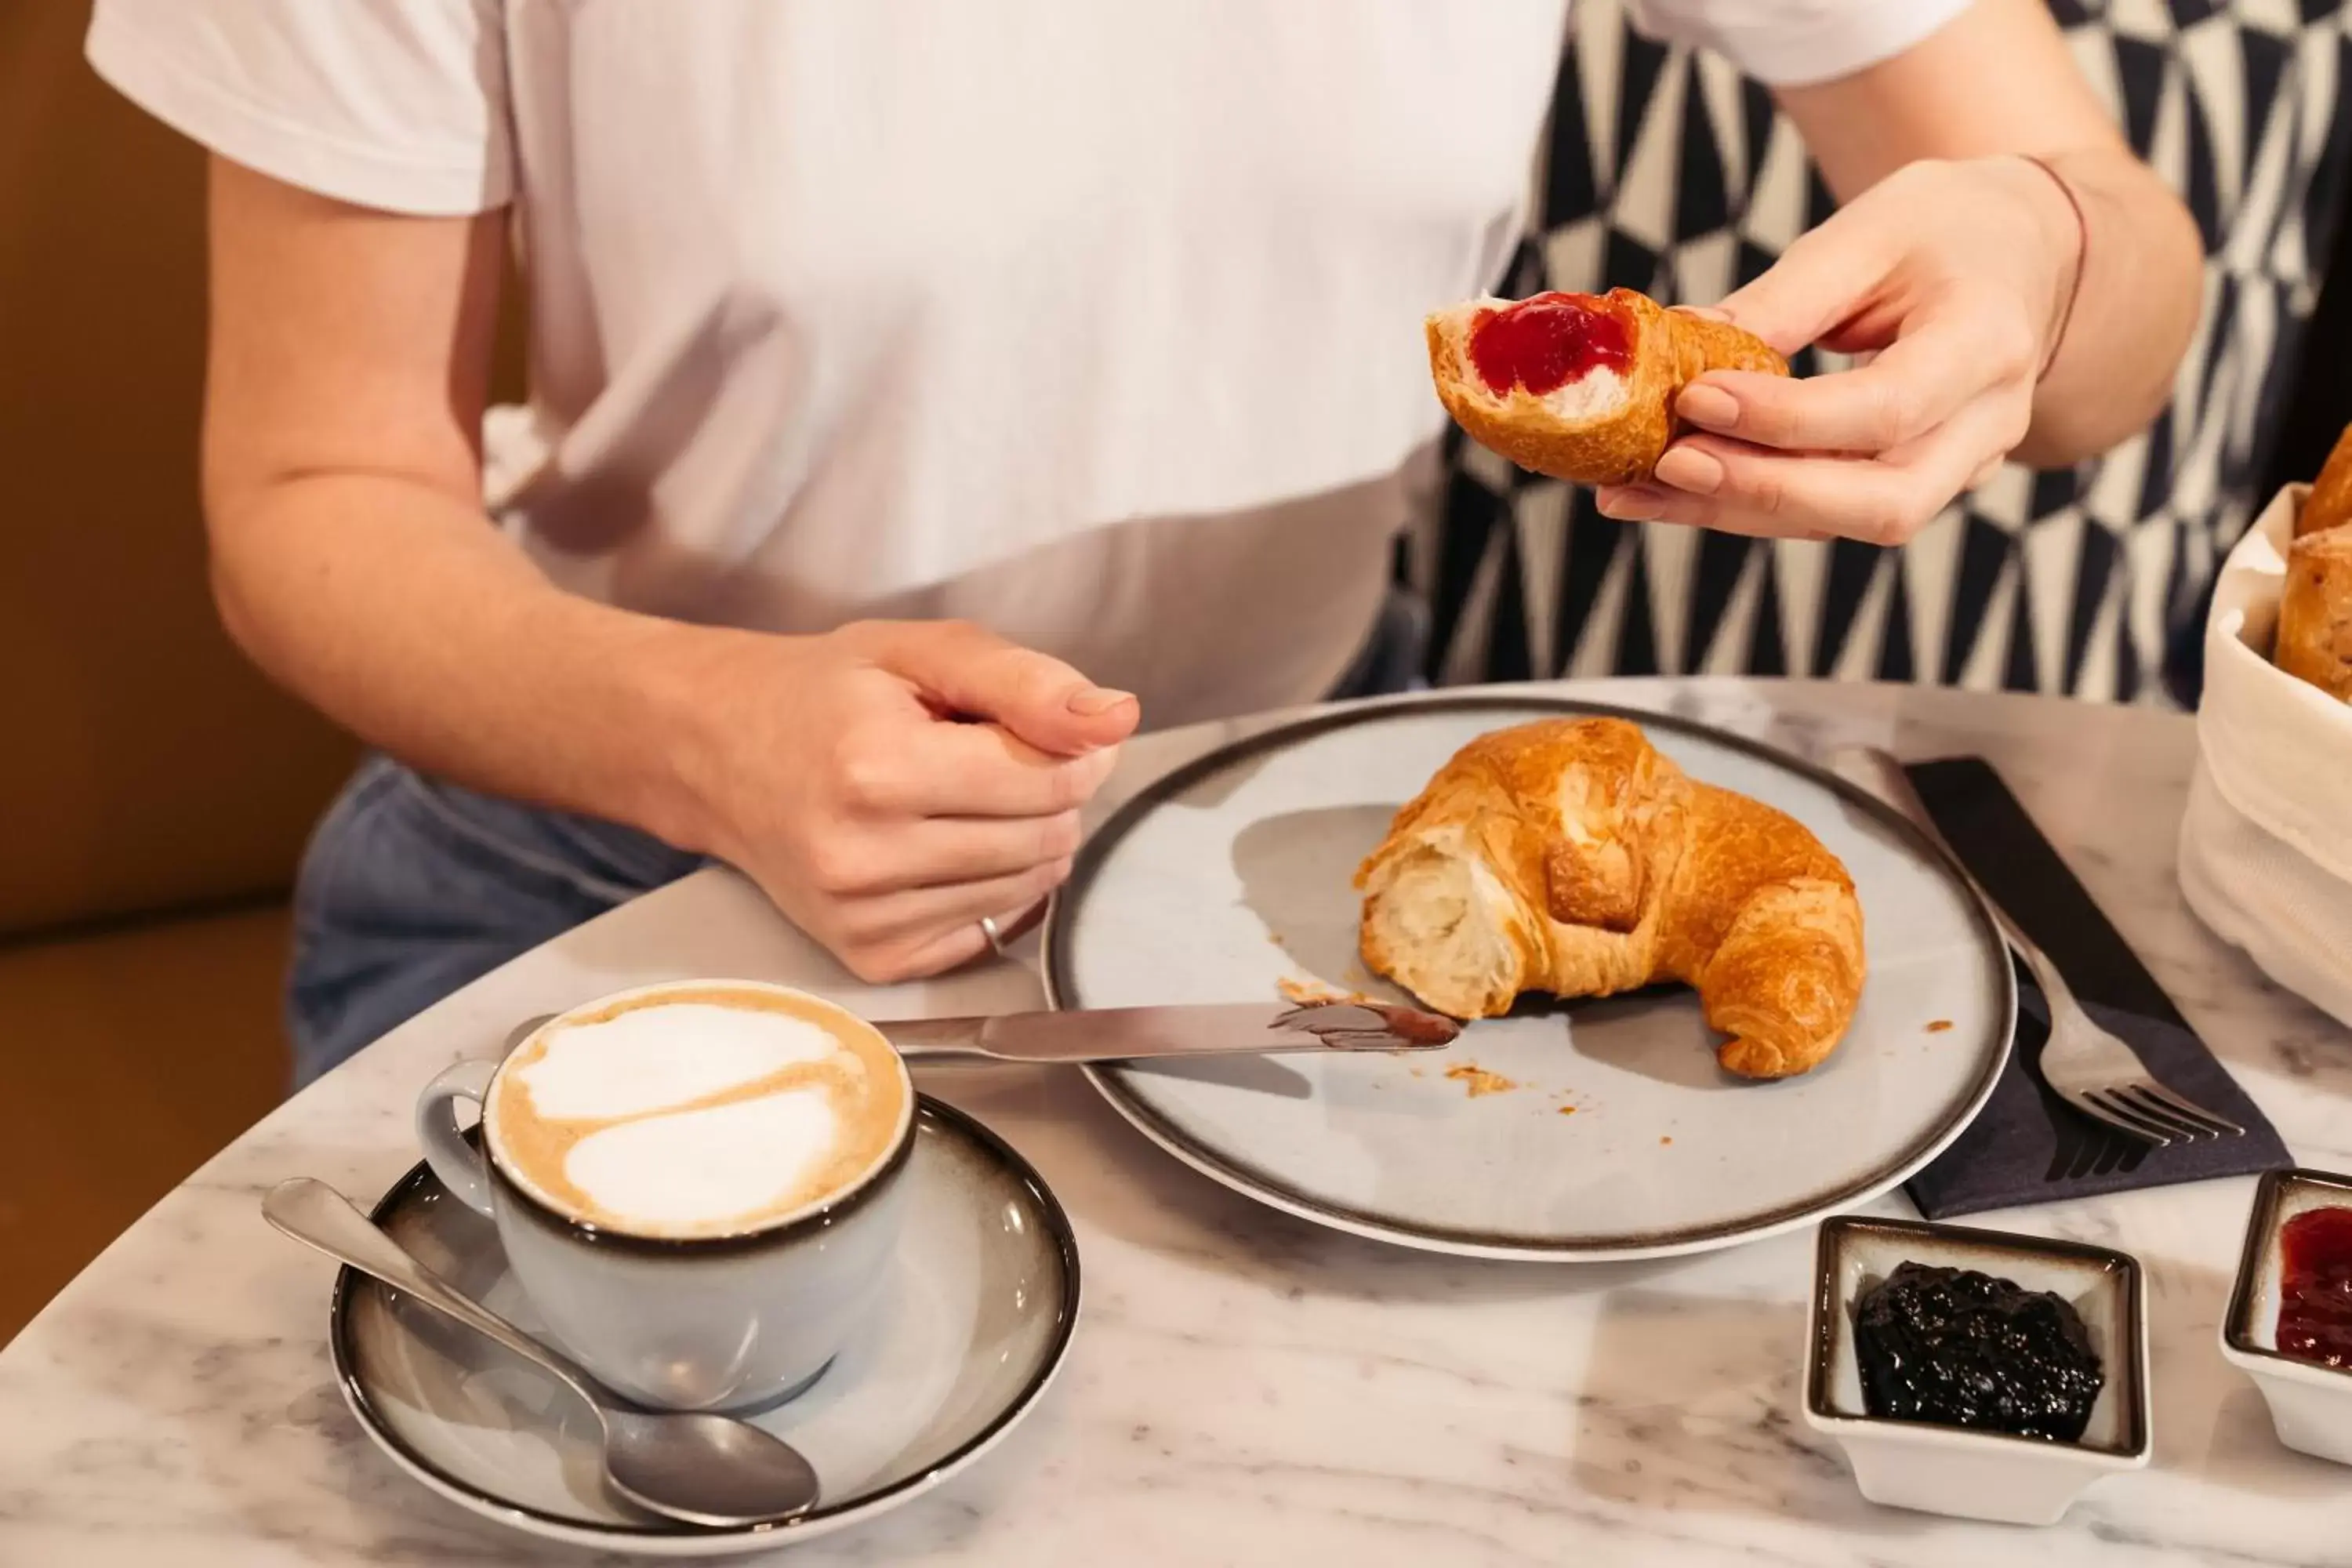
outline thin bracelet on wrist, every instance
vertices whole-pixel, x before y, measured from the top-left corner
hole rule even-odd
[[[2046,378],[2061,353],[2081,291],[2089,259],[2090,226],[2081,199],[2069,181],[2046,158],[2032,153],[2020,153],[2020,158],[2042,171],[2056,185],[2074,216],[2077,242],[2074,268],[2057,321],[2045,360],[2037,374],[2036,384]]]

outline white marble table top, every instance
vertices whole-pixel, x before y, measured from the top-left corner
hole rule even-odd
[[[2150,1469],[2102,1481],[2056,1529],[2025,1531],[1882,1510],[1861,1500],[1839,1456],[1796,1416],[1809,1233],[1695,1258],[1599,1268],[1452,1261],[1334,1235],[1256,1205],[1180,1167],[1122,1123],[1072,1071],[970,1067],[925,1074],[926,1088],[979,1114],[1043,1169],[1078,1227],[1088,1298],[1070,1366],[1034,1416],[972,1473],[868,1528],[788,1550],[797,1564],[1577,1563],[2013,1565],[2352,1565],[2352,1472],[2281,1448],[2256,1391],[2218,1357],[2214,1340],[2252,1185],[2242,1179],[2014,1212],[1986,1223],[2120,1246],[2142,1258],[2150,1288],[2157,1445]],[[0,1355],[0,1563],[11,1568],[579,1563],[587,1560],[478,1521],[420,1489],[366,1442],[332,1386],[324,1337],[331,1265],[267,1230],[256,1205],[269,1184],[305,1173],[372,1198],[414,1163],[410,1097],[443,1064],[492,1046],[517,1019],[653,978],[731,973],[816,986],[881,1016],[1011,1008],[1036,999],[1029,972],[1011,963],[885,993],[856,987],[731,875],[701,873],[520,958],[405,1026],[261,1121],[132,1226]],[[2261,977],[2195,923],[2175,891],[2172,851],[2194,734],[2179,715],[1930,690],[1688,679],[1579,687],[1612,701],[1679,710],[1807,752],[1845,741],[1881,742],[1911,757],[1977,752],[1995,763],[2114,921],[2309,1165],[2352,1170],[2352,1036]],[[1127,788],[1233,732],[1227,725],[1139,742],[1119,779]]]

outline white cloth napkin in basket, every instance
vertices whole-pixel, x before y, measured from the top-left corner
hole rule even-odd
[[[2205,630],[2205,683],[2196,720],[2200,752],[2180,836],[2178,872],[2187,903],[2215,933],[2244,950],[2273,980],[2352,1026],[2352,706],[2279,670],[2270,661],[2293,523],[2307,487],[2293,486],[2275,498],[2230,554],[2221,574]]]

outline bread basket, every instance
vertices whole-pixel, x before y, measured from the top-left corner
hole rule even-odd
[[[2277,495],[2228,556],[2218,582],[2205,632],[2205,685],[2196,718],[2199,752],[2180,834],[2178,874],[2189,907],[2217,934],[2243,950],[2271,979],[2352,1026],[2352,705],[2279,670],[2271,661],[2289,542],[2308,487],[2295,484]]]

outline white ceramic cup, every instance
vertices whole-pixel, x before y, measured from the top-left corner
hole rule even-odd
[[[460,1129],[458,1101],[484,1102],[503,1064],[470,1059],[446,1069],[423,1090],[415,1112],[417,1133],[430,1168],[451,1194],[494,1223],[513,1274],[557,1342],[603,1383],[631,1400],[658,1408],[736,1410],[779,1403],[815,1381],[867,1314],[887,1277],[899,1229],[902,1176],[913,1149],[915,1094],[903,1065],[893,1052],[904,1107],[889,1149],[865,1173],[823,1201],[751,1232],[716,1237],[659,1238],[624,1234],[577,1221],[542,1205]],[[643,987],[597,999],[544,1023],[514,1048],[519,1051],[543,1030],[615,1004],[671,991],[756,990],[797,999],[856,1028],[869,1027],[843,1008],[788,988],[748,982],[700,980]]]

